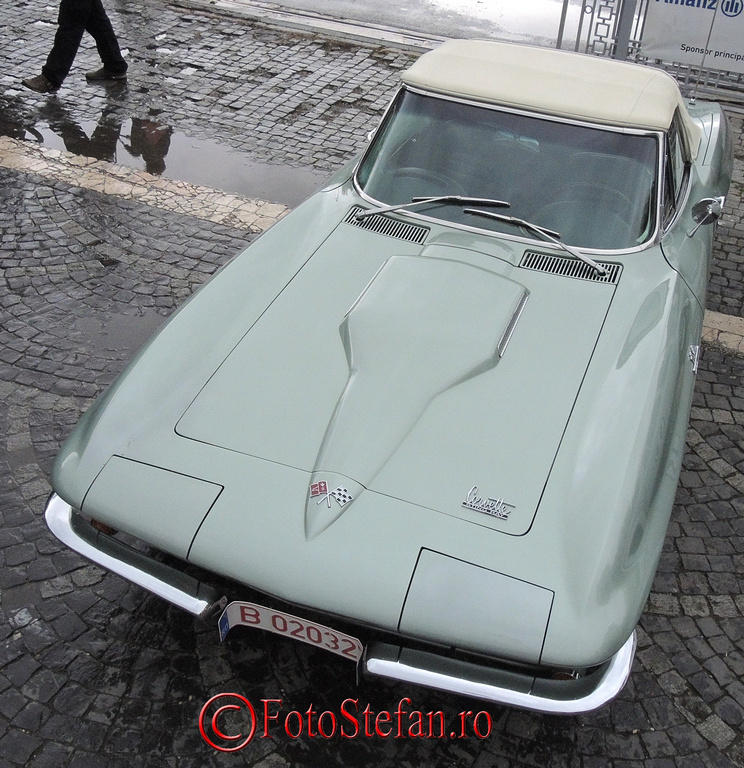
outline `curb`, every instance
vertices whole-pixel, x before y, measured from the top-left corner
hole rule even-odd
[[[183,181],[175,181],[109,162],[85,157],[9,137],[0,137],[0,167],[36,174],[80,188],[88,189],[112,196],[135,200],[171,212],[191,215],[208,221],[246,230],[255,234],[263,231],[278,221],[288,210],[284,205],[256,199],[252,199]]]
[[[744,356],[744,318],[706,310],[702,335],[703,342],[735,353]]]
[[[299,32],[330,35],[335,39],[357,44],[377,47],[381,45],[419,54],[436,47],[448,38],[444,37],[381,25],[336,19],[319,13],[301,10],[286,10],[274,4],[257,0],[171,0],[172,4],[181,7],[239,17],[267,26],[284,29],[293,29]]]

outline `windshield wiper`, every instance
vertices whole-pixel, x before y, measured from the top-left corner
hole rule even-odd
[[[422,204],[431,203],[455,203],[465,205],[479,205],[501,207],[510,207],[510,203],[499,200],[458,195],[440,195],[442,196],[419,197],[412,197],[410,202],[375,208],[358,213],[355,218],[359,220],[372,215],[402,210]]]
[[[574,248],[564,243],[560,238],[560,233],[546,228],[520,218],[500,214],[476,209],[465,209],[463,213],[469,213],[490,218],[519,226],[536,233],[542,235],[568,253],[594,269],[598,275],[603,275],[607,274],[607,270],[595,261]]]

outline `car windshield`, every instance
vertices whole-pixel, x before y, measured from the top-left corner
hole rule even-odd
[[[509,201],[509,214],[558,233],[564,242],[577,247],[606,250],[637,248],[654,234],[656,227],[656,188],[658,145],[657,135],[624,132],[521,114],[416,93],[403,89],[398,96],[357,171],[357,183],[367,196],[387,206],[410,202],[412,198],[443,195],[456,195]],[[477,216],[452,200],[418,205],[412,211],[457,223],[512,234],[529,234],[512,222]]]

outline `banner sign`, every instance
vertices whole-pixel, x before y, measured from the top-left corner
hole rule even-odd
[[[704,68],[744,73],[744,0],[648,0],[641,50],[641,54],[647,57],[682,63]]]

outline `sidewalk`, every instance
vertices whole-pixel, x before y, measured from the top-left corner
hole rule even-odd
[[[414,31],[368,23],[364,24],[352,20],[335,18],[319,13],[302,10],[288,10],[272,3],[259,0],[174,0],[175,4],[183,7],[214,12],[237,17],[264,25],[284,29],[290,29],[313,34],[318,34],[338,40],[375,46],[383,44],[387,47],[400,49],[418,55],[442,43],[446,38]]]
[[[97,160],[7,137],[0,136],[0,167],[34,174],[46,179],[60,181],[75,187],[97,191],[107,195],[128,200],[135,200],[166,211],[190,215],[208,221],[243,229],[250,233],[259,233],[274,224],[288,209],[281,204],[252,199],[181,181],[173,181],[109,162]]]

